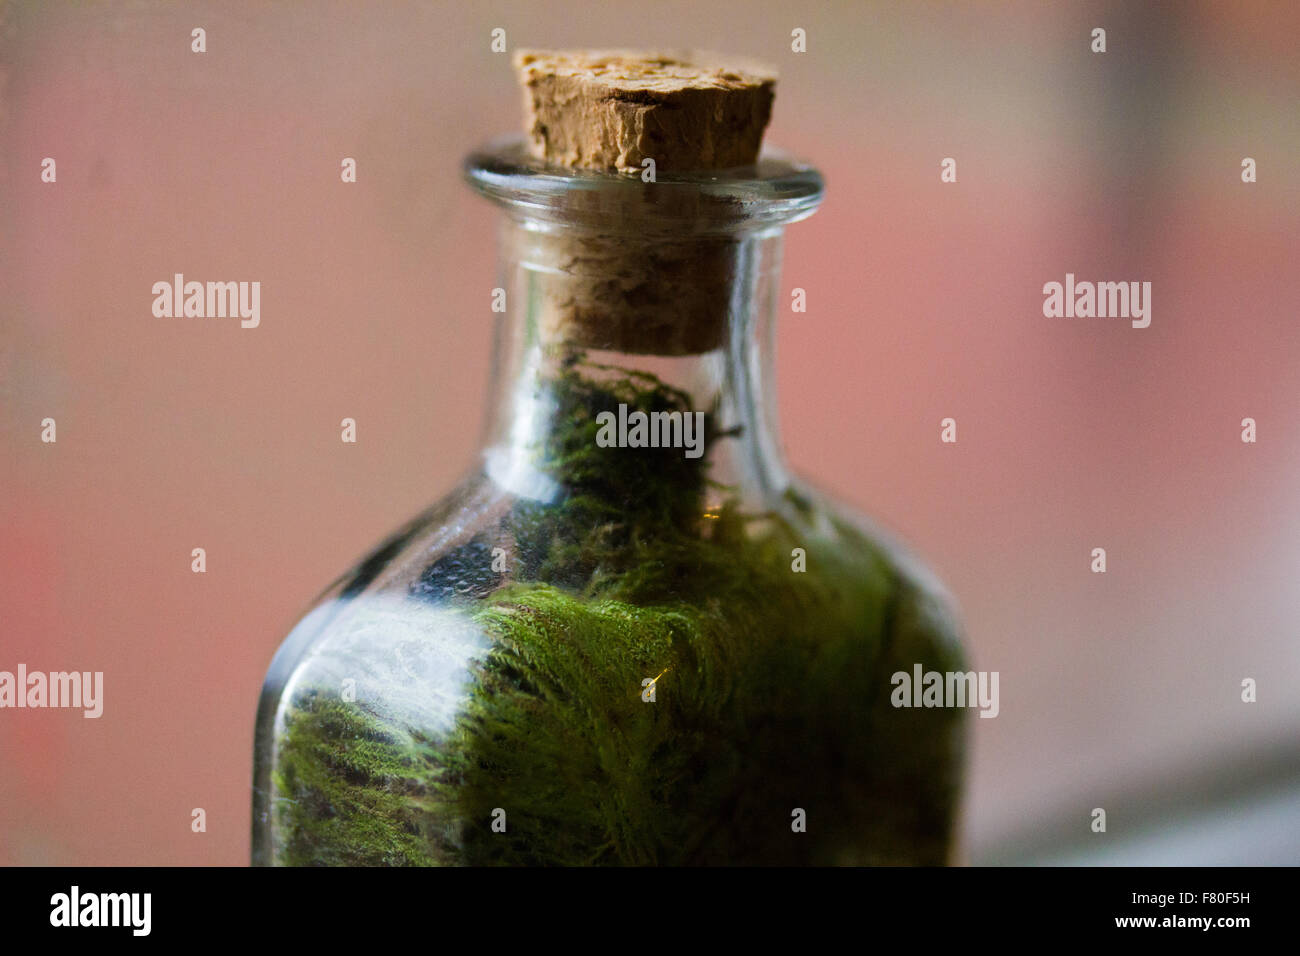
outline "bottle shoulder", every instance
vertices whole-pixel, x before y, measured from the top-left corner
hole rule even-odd
[[[854,555],[866,556],[880,566],[893,584],[893,614],[897,628],[906,640],[927,642],[942,651],[947,658],[959,662],[963,659],[964,630],[958,601],[946,584],[909,543],[864,513],[805,481],[791,484],[785,495],[806,526],[822,529],[822,534],[830,534],[841,548]]]
[[[580,542],[560,541],[544,508],[535,509],[482,475],[475,475],[389,536],[327,590],[285,639],[268,673],[267,685],[283,685],[310,658],[313,670],[346,680],[337,666],[323,667],[324,660],[363,656],[409,653],[412,641],[444,646],[450,659],[425,665],[462,673],[468,651],[485,652],[488,642],[481,619],[485,603],[517,600],[526,591],[536,598],[549,589],[640,604],[671,603],[700,606],[718,602],[735,610],[741,601],[794,605],[784,592],[802,588],[813,594],[846,594],[866,614],[880,618],[875,630],[895,630],[896,650],[912,644],[916,653],[960,657],[961,628],[955,600],[941,581],[906,544],[854,509],[805,483],[793,486],[770,502],[761,532],[740,548],[718,531],[713,540],[676,538],[638,543],[639,564],[613,573],[601,565],[598,553],[582,553],[601,538],[598,528]]]
[[[591,781],[633,803],[649,791],[667,793],[664,806],[696,807],[645,825],[650,851],[666,860],[742,859],[789,852],[768,842],[761,850],[710,828],[742,800],[760,800],[777,807],[806,806],[808,781],[825,780],[823,819],[839,821],[813,855],[818,859],[858,859],[842,849],[870,832],[871,859],[942,859],[959,736],[957,711],[897,711],[890,704],[890,676],[919,663],[927,670],[953,669],[956,636],[923,569],[900,548],[829,501],[793,494],[745,516],[710,510],[690,533],[630,542],[631,558],[596,526],[575,537],[567,520],[482,482],[469,483],[393,535],[339,582],[291,633],[271,667],[259,712],[256,769],[262,859],[283,861],[430,862],[495,859],[504,846],[465,822],[486,820],[494,807],[540,801],[539,816],[599,822]],[[563,841],[538,840],[521,850],[530,861],[573,862]],[[902,793],[923,804],[934,821],[888,823]],[[713,834],[692,849],[694,828]],[[750,779],[763,779],[768,789],[756,797]],[[915,767],[928,767],[924,782],[908,776]],[[685,779],[695,780],[688,793],[671,791]],[[550,786],[557,774],[574,786]]]

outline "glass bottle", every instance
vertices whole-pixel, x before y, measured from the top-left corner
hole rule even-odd
[[[925,570],[877,531],[793,477],[782,458],[775,416],[773,337],[784,226],[812,214],[823,193],[818,172],[769,150],[755,167],[657,180],[550,168],[531,159],[518,139],[496,143],[465,162],[468,181],[502,208],[503,311],[497,314],[492,404],[481,463],[454,492],[394,534],[324,594],[279,648],[266,678],[256,725],[252,862],[265,865],[618,864],[941,864],[952,860],[964,750],[961,709],[894,707],[892,674],[962,669],[957,629],[945,592]]]

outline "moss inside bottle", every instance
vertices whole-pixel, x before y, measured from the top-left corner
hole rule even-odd
[[[956,625],[945,592],[919,564],[869,525],[792,476],[781,455],[774,410],[772,347],[783,227],[812,213],[823,193],[816,170],[772,152],[747,168],[657,179],[554,168],[511,139],[474,154],[465,162],[469,182],[503,209],[502,257],[506,310],[497,314],[494,387],[482,461],[452,494],[400,530],[326,592],[285,641],[271,665],[259,709],[254,767],[253,861],[265,865],[539,865],[942,864],[952,861],[964,756],[961,709],[893,707],[893,673],[963,670]]]

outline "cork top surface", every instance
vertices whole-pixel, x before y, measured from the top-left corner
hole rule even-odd
[[[605,87],[610,90],[643,91],[667,95],[689,89],[739,90],[751,87],[774,84],[777,78],[775,70],[755,60],[705,51],[683,51],[657,52],[622,49],[559,51],[525,49],[515,52],[515,66],[525,78],[548,75],[577,78],[597,87]]]
[[[657,170],[680,172],[750,165],[756,161],[774,97],[776,71],[756,60],[704,51],[638,51],[622,49],[553,51],[526,49],[515,52],[514,63],[524,94],[526,127],[533,155],[548,162],[573,168],[640,173],[652,159]]]

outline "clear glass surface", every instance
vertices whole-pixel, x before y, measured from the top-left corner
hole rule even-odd
[[[945,863],[952,859],[964,751],[961,710],[892,707],[892,673],[963,669],[956,624],[945,592],[919,563],[872,526],[793,477],[781,454],[773,379],[773,342],[783,226],[811,214],[823,193],[817,171],[773,153],[751,168],[656,181],[545,168],[509,140],[469,157],[466,178],[503,209],[501,285],[511,306],[497,316],[491,413],[480,463],[455,491],[393,535],[326,592],[286,639],[270,666],[259,707],[254,766],[253,862],[266,865],[699,864]],[[626,287],[606,340],[597,314],[579,346],[551,328],[546,306],[599,290],[601,263],[575,265],[564,250],[587,238],[618,262],[685,263],[678,298]],[[667,446],[602,445],[601,430],[621,405],[662,427]],[[662,327],[679,345],[655,346],[657,315],[675,316]],[[706,321],[683,322],[691,308]]]

